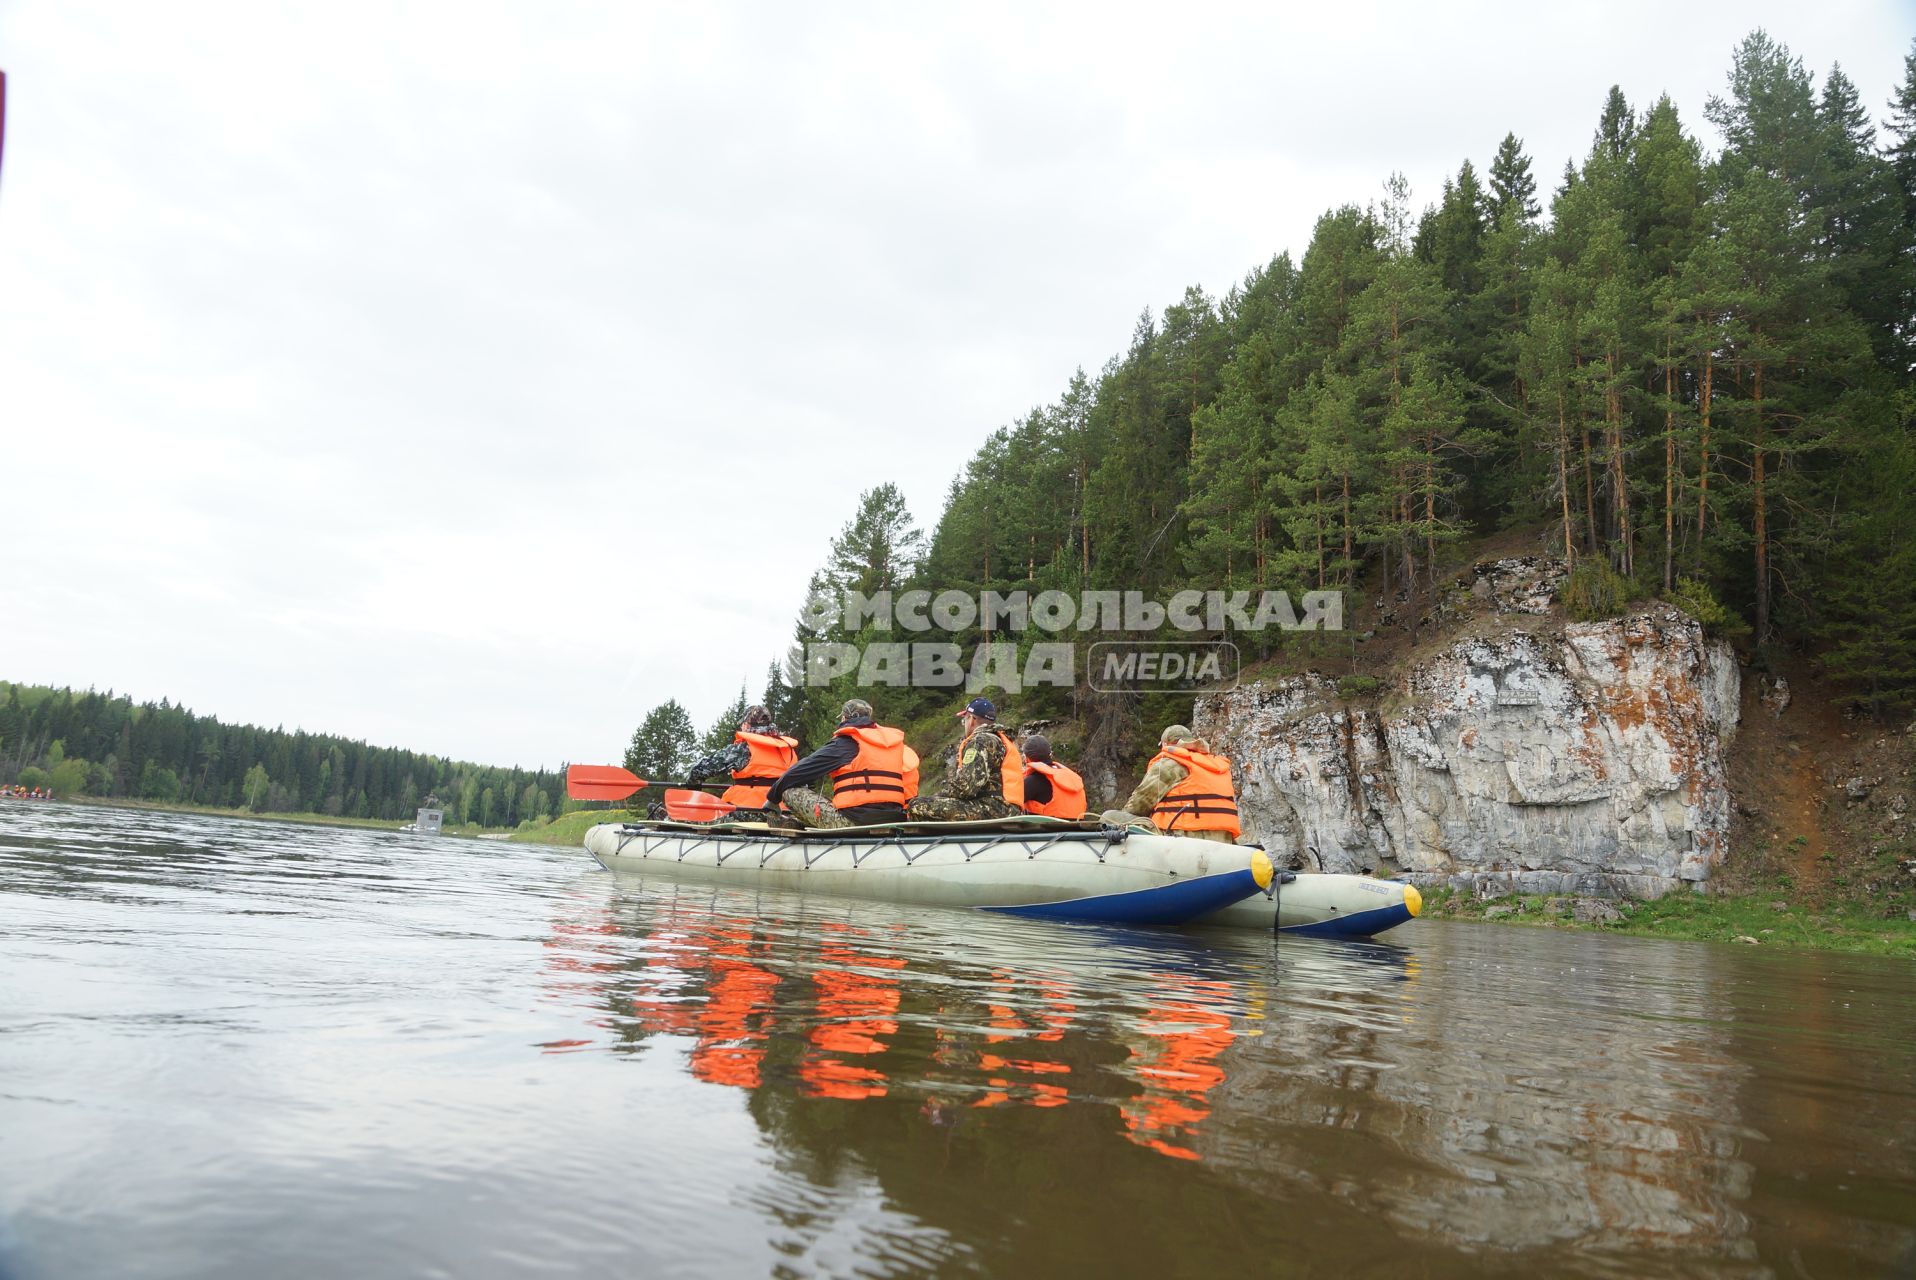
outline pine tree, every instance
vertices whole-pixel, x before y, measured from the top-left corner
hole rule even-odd
[[[698,739],[687,711],[674,698],[651,709],[635,731],[624,758],[624,766],[640,777],[655,782],[669,782],[680,777],[692,760],[691,751]],[[646,804],[662,795],[662,787],[649,787],[638,792],[627,804],[634,812],[642,812]],[[490,801],[483,801],[485,811],[481,820],[490,826]],[[486,788],[485,796],[491,797],[491,788]]]
[[[1891,141],[1886,152],[1903,199],[1905,225],[1916,229],[1916,41],[1912,41],[1912,50],[1904,59],[1905,75],[1889,105],[1889,115],[1886,125]]]
[[[889,481],[861,494],[857,512],[832,543],[824,574],[825,584],[838,592],[855,591],[868,595],[903,589],[924,551],[924,536],[913,522],[901,491]]]
[[[1593,153],[1602,159],[1619,160],[1628,154],[1633,138],[1635,123],[1634,116],[1619,86],[1613,84],[1608,92],[1593,142]]]
[[[1571,274],[1555,256],[1547,256],[1537,265],[1521,350],[1521,374],[1529,390],[1523,438],[1529,456],[1549,459],[1547,482],[1528,491],[1549,500],[1547,509],[1533,509],[1533,513],[1553,515],[1559,524],[1565,563],[1574,563],[1580,546],[1587,546],[1592,536],[1580,520],[1582,506],[1575,501],[1572,472],[1573,444],[1581,422],[1575,359],[1577,319]]]
[[[1693,307],[1682,286],[1682,273],[1706,225],[1708,192],[1700,145],[1683,131],[1673,103],[1665,95],[1652,107],[1635,136],[1631,161],[1633,234],[1645,288],[1641,300],[1648,312],[1644,335],[1652,346],[1641,366],[1653,374],[1645,405],[1659,416],[1663,447],[1662,522],[1662,585],[1666,593],[1674,589],[1679,527],[1678,506],[1688,494],[1683,469],[1691,417],[1684,390],[1691,380],[1689,333]]]
[[[731,744],[750,704],[743,684],[734,701],[723,710],[699,742],[700,753],[707,754],[720,750]]]
[[[1916,521],[1911,518],[1912,495],[1916,493],[1916,442],[1910,434],[1916,412],[1916,399],[1906,398],[1903,423],[1883,435],[1882,443],[1852,469],[1852,486],[1833,558],[1843,571],[1828,575],[1818,594],[1826,616],[1817,633],[1829,646],[1822,659],[1825,670],[1853,687],[1847,700],[1877,716],[1916,709]]]
[[[783,664],[775,660],[768,664],[766,679],[761,701],[781,729],[788,734],[795,734],[803,722],[804,710],[803,689],[788,680]]]
[[[1886,373],[1900,374],[1910,367],[1909,325],[1916,296],[1916,233],[1905,223],[1903,203],[1893,164],[1876,150],[1874,132],[1853,85],[1838,67],[1830,69],[1817,113],[1823,147],[1813,199],[1822,256],[1829,262],[1830,280],[1850,312],[1868,329],[1878,361]]]
[[[1536,199],[1536,183],[1531,171],[1531,161],[1522,149],[1522,140],[1508,132],[1500,144],[1489,170],[1490,204],[1486,212],[1488,221],[1494,223],[1506,216],[1513,216],[1516,222],[1534,222],[1541,211]]]
[[[1822,139],[1811,81],[1801,63],[1760,29],[1745,38],[1734,53],[1728,97],[1710,96],[1705,115],[1723,133],[1726,145],[1718,163],[1732,179],[1752,169],[1782,183],[1806,209],[1818,170]]]
[[[1581,358],[1579,379],[1592,412],[1602,423],[1601,488],[1606,495],[1601,523],[1615,569],[1628,578],[1634,571],[1634,530],[1632,522],[1631,460],[1634,395],[1639,373],[1634,360],[1641,341],[1636,328],[1644,307],[1636,261],[1624,229],[1621,209],[1609,208],[1598,214],[1589,230],[1573,268],[1578,300],[1576,339]]]
[[[1298,285],[1299,342],[1284,376],[1285,385],[1298,387],[1340,348],[1354,302],[1372,280],[1380,262],[1379,245],[1381,231],[1373,215],[1350,204],[1319,217],[1303,260]]]

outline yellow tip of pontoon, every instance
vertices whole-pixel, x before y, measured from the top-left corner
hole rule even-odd
[[[1421,915],[1422,903],[1422,897],[1415,885],[1404,883],[1404,899],[1406,907],[1413,918]]]
[[[1267,854],[1261,849],[1252,851],[1251,870],[1259,889],[1269,890],[1274,878],[1274,866]]]

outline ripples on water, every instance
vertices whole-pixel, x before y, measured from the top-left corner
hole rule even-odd
[[[602,872],[580,851],[15,802],[0,810],[0,1276],[159,1276],[989,1273],[999,1275],[1440,1274],[1916,1275],[1916,1000],[1907,963],[1420,922],[1377,944],[1333,944],[1231,931],[1155,933],[724,889]]]

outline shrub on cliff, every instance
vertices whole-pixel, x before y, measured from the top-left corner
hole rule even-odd
[[[1737,613],[1717,600],[1707,584],[1696,578],[1678,577],[1674,590],[1665,595],[1665,599],[1688,614],[1701,624],[1707,635],[1730,639],[1750,635],[1750,625]]]
[[[1567,614],[1578,621],[1597,621],[1616,617],[1623,613],[1631,597],[1630,583],[1600,559],[1586,558],[1574,567],[1559,591],[1559,598]]]

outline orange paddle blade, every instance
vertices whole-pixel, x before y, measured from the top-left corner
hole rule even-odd
[[[713,821],[733,811],[735,807],[714,796],[702,792],[678,789],[665,791],[664,802],[668,817],[676,821],[705,822]]]
[[[567,769],[567,795],[574,799],[585,800],[620,800],[648,785],[647,781],[622,767],[576,764]]]

